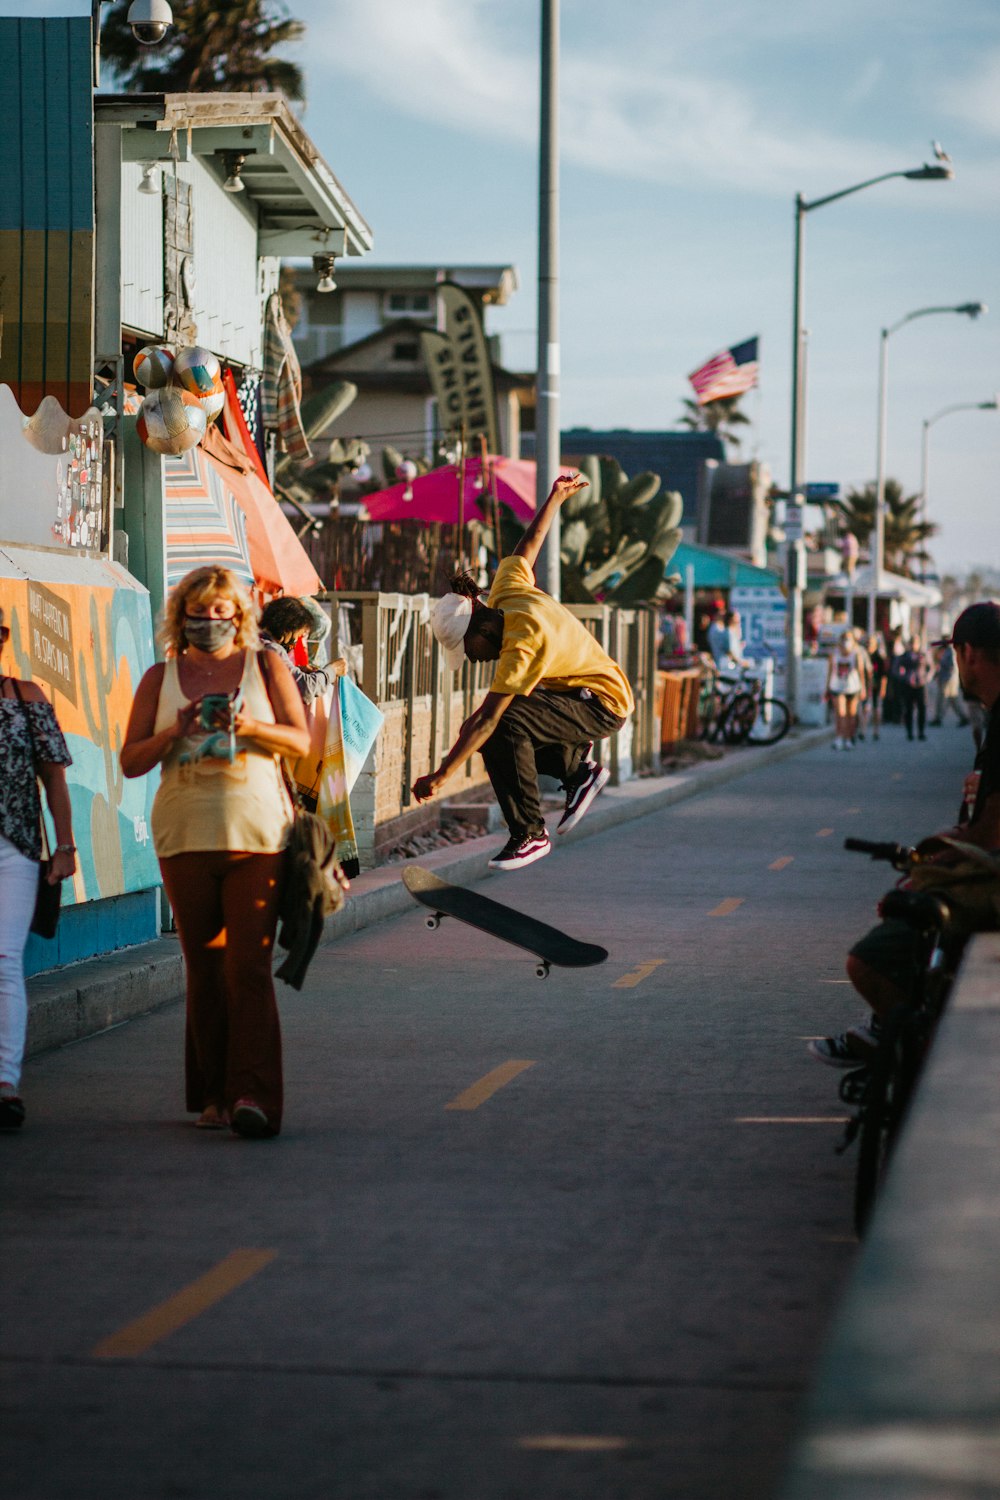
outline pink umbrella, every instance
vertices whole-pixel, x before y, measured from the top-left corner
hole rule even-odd
[[[415,520],[424,523],[458,524],[459,520],[459,465],[449,465],[363,497],[365,510],[372,522]],[[535,510],[536,464],[532,461],[487,456],[485,476],[480,458],[468,459],[464,466],[464,499],[461,519],[489,524],[492,501],[491,491],[523,521],[531,520]]]

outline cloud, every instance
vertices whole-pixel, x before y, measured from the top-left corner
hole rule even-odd
[[[564,30],[561,59],[561,144],[564,161],[592,170],[662,184],[786,195],[805,184],[816,193],[896,166],[899,149],[783,123],[769,99],[759,104],[749,89],[703,67],[701,73],[683,64],[676,53],[624,60],[592,47],[574,49]],[[397,111],[462,132],[534,149],[537,136],[538,63],[534,47],[536,26],[527,8],[486,6],[485,0],[428,0],[405,8],[395,0],[329,0],[315,17],[309,17],[310,66],[352,76]],[[523,46],[511,41],[515,15],[523,19]],[[856,85],[867,92],[877,81],[871,73]]]
[[[979,63],[966,77],[948,82],[940,87],[938,95],[941,106],[958,119],[994,136],[1000,136],[1000,48]]]

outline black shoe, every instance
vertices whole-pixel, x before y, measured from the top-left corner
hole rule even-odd
[[[540,833],[532,834],[520,839],[511,837],[501,851],[489,861],[489,868],[504,871],[516,870],[527,866],[551,853],[551,844],[547,831],[543,828]]]
[[[11,1092],[4,1092],[0,1097],[0,1130],[14,1131],[18,1129],[23,1125],[26,1113],[23,1102],[19,1096]]]
[[[918,737],[920,741],[925,741],[927,737],[925,733],[920,733]]]
[[[584,762],[581,766],[574,784],[567,792],[564,814],[557,827],[557,834],[564,834],[578,823],[609,779],[610,772],[593,762]]]

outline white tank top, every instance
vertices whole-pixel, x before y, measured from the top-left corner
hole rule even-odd
[[[260,853],[278,853],[286,846],[295,813],[275,754],[237,736],[232,763],[225,754],[205,753],[213,736],[203,730],[174,742],[161,764],[161,781],[152,807],[151,826],[155,851],[160,859],[184,853],[209,850],[227,850]],[[271,724],[276,721],[255,651],[246,651],[240,689],[244,708],[251,718]],[[166,660],[155,720],[155,732],[159,733],[175,722],[178,711],[190,701],[180,689],[177,658]],[[223,735],[214,748],[227,750]]]

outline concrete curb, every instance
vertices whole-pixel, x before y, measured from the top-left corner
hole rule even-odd
[[[91,1036],[177,1000],[184,992],[183,961],[176,936],[170,937],[36,976],[28,981],[29,1008],[26,1057]],[[603,832],[735,780],[831,740],[831,728],[794,731],[776,746],[732,751],[722,759],[663,777],[636,780],[603,792],[583,822],[566,837],[567,844]],[[327,922],[322,939],[324,945],[413,909],[413,902],[401,882],[402,864],[378,868],[353,882],[351,896],[344,908]],[[491,834],[407,862],[420,863],[456,884],[469,885],[488,876],[488,860],[506,839],[504,834]]]

